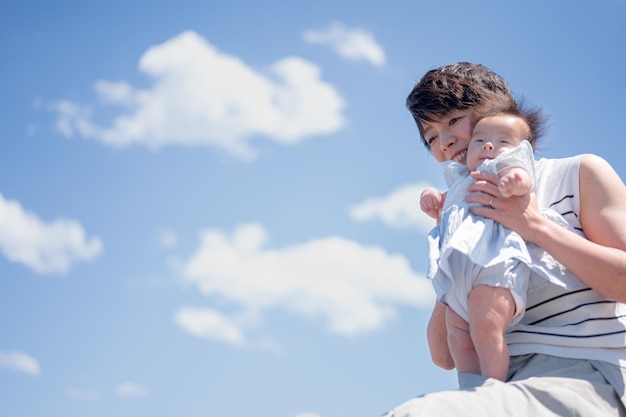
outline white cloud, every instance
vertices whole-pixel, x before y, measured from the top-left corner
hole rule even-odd
[[[133,397],[145,397],[149,394],[148,390],[140,385],[133,382],[128,381],[121,384],[117,386],[115,390],[117,395],[124,398]]]
[[[0,369],[2,368],[9,369],[33,375],[41,375],[41,368],[37,360],[26,353],[14,351],[0,351]]]
[[[400,229],[412,229],[416,228],[423,231],[428,231],[436,225],[435,220],[431,218],[420,210],[420,196],[423,190],[427,187],[433,187],[427,184],[420,183],[402,186],[381,197],[375,197],[369,198],[359,203],[350,209],[349,214],[352,219],[356,221],[366,221],[377,220],[381,221],[385,224]]]
[[[175,314],[175,322],[184,330],[197,337],[219,341],[237,347],[255,348],[280,354],[284,350],[281,344],[269,336],[262,334],[253,334],[263,323],[262,312],[249,306],[243,306],[247,310],[241,310],[235,314],[231,313],[227,314],[212,308],[188,307],[180,308]]]
[[[218,340],[234,346],[241,346],[244,342],[244,336],[240,324],[239,324],[217,311],[209,309],[205,309],[186,307],[178,310],[175,316],[176,323],[192,335],[199,337]]]
[[[313,136],[334,133],[345,124],[342,113],[344,102],[333,86],[321,79],[321,71],[316,65],[298,57],[287,57],[275,62],[265,74],[252,68],[239,58],[220,51],[195,32],[187,31],[161,44],[149,48],[140,58],[139,69],[154,81],[150,89],[138,89],[123,81],[97,81],[94,87],[103,104],[120,106],[125,112],[116,117],[109,126],[99,126],[92,122],[93,109],[63,99],[52,106],[58,114],[57,129],[68,138],[75,135],[98,140],[112,146],[123,147],[135,144],[155,150],[168,145],[183,145],[187,146],[208,145],[216,147],[242,158],[249,159],[256,157],[256,151],[250,144],[252,137],[261,136],[282,144],[295,144]]]
[[[88,239],[83,228],[77,221],[69,219],[58,219],[51,222],[44,222],[31,212],[25,210],[18,202],[5,199],[0,193],[0,250],[9,260],[23,264],[41,274],[57,274],[67,272],[73,263],[80,261],[90,261],[102,252],[102,244],[99,238],[93,237]]]
[[[68,397],[75,400],[86,401],[96,401],[100,399],[98,393],[92,390],[88,390],[73,388],[68,388],[67,393]]]
[[[400,255],[387,253],[382,248],[363,245],[340,237],[327,237],[280,249],[266,249],[267,234],[264,228],[257,224],[239,225],[231,236],[215,229],[202,231],[200,245],[183,266],[182,273],[185,280],[196,285],[201,292],[224,303],[260,313],[268,309],[279,309],[309,318],[322,320],[333,334],[354,335],[379,329],[394,317],[398,306],[402,305],[417,308],[429,305],[433,298],[430,282],[412,270],[406,258]],[[236,345],[242,342],[249,323],[229,319],[212,310],[183,309],[176,314],[179,324],[194,335],[214,338]]]
[[[304,39],[311,43],[327,45],[333,48],[341,57],[351,60],[365,60],[376,66],[383,66],[386,60],[384,50],[377,42],[373,35],[367,31],[357,28],[348,28],[341,23],[335,22],[326,29],[318,31],[312,30],[306,31],[303,35]]]

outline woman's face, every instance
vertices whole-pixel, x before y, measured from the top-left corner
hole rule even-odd
[[[433,156],[439,162],[451,160],[465,164],[467,151],[473,128],[478,117],[475,111],[471,109],[453,110],[442,118],[434,122],[422,122],[423,132],[423,136],[430,149]]]

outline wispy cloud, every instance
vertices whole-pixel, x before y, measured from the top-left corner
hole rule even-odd
[[[417,308],[432,303],[432,291],[430,283],[412,270],[408,260],[401,255],[388,253],[382,248],[363,245],[341,237],[327,237],[280,249],[266,248],[268,234],[260,224],[242,224],[230,235],[214,228],[201,232],[200,245],[183,265],[182,273],[185,280],[196,285],[201,292],[230,306],[260,314],[267,309],[278,309],[309,318],[321,318],[331,333],[343,335],[355,335],[379,329],[395,316],[397,307],[402,305]],[[242,345],[251,321],[230,319],[214,310],[198,310],[183,308],[177,314],[177,321],[184,329],[197,336],[212,338],[235,345]]]
[[[33,213],[24,209],[18,201],[5,199],[0,193],[0,250],[9,260],[20,263],[41,274],[58,274],[67,272],[74,263],[81,261],[90,261],[102,252],[102,243],[98,237],[87,238],[82,225],[75,220],[69,219],[58,219],[51,222],[45,222],[41,220]]]
[[[385,65],[386,57],[383,49],[378,43],[373,35],[364,29],[356,28],[349,28],[339,22],[335,22],[325,29],[321,30],[312,30],[306,31],[303,35],[304,39],[309,43],[328,45],[341,56],[346,59],[353,60],[365,60],[376,66],[380,67]]]
[[[235,312],[223,312],[213,308],[199,307],[182,307],[175,314],[175,321],[184,330],[196,337],[218,341],[235,347],[259,349],[276,353],[284,352],[283,346],[271,337],[263,333],[263,311],[249,306],[237,305],[240,309]]]
[[[117,386],[115,390],[116,394],[120,397],[126,398],[133,397],[145,397],[149,395],[149,391],[144,387],[134,382],[128,381]]]
[[[67,388],[67,395],[70,399],[84,401],[95,401],[99,400],[99,396],[97,392],[93,390],[80,389],[76,388]]]
[[[37,360],[31,356],[25,353],[17,351],[0,351],[0,369],[8,369],[25,373],[36,376],[41,374],[41,368]]]
[[[162,230],[158,235],[158,242],[161,247],[166,248],[174,248],[178,243],[178,236],[176,232],[171,230]]]
[[[260,136],[281,144],[294,144],[311,137],[335,132],[343,127],[343,100],[332,85],[322,80],[320,70],[316,65],[301,58],[293,56],[280,59],[266,71],[261,72],[247,65],[241,58],[222,52],[195,32],[187,31],[161,44],[149,48],[139,60],[139,69],[153,80],[152,88],[138,89],[124,81],[97,81],[94,87],[102,103],[120,107],[124,112],[115,118],[109,126],[98,126],[91,120],[95,110],[90,106],[83,106],[67,100],[61,100],[52,105],[58,114],[57,129],[68,138],[75,135],[98,140],[115,147],[139,145],[155,150],[168,145],[182,145],[187,146],[210,145],[245,159],[254,159],[258,154],[249,141],[254,136]]]
[[[420,195],[425,188],[432,186],[422,183],[417,184],[411,184],[396,188],[386,195],[378,197],[371,197],[357,204],[350,209],[349,214],[353,220],[362,222],[375,220],[380,221],[389,226],[400,229],[418,229],[422,231],[428,231],[435,225],[435,221],[420,210]]]
[[[244,335],[240,324],[216,310],[210,309],[185,307],[178,310],[175,316],[177,324],[190,333],[195,336],[204,338],[213,339],[235,346],[241,346],[244,342]]]

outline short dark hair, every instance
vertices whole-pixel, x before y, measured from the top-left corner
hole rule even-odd
[[[534,149],[537,140],[544,136],[548,128],[548,117],[539,106],[534,105],[530,105],[522,98],[513,106],[507,108],[493,109],[482,114],[480,118],[502,115],[509,115],[521,118],[527,125],[531,134],[527,139]]]
[[[505,80],[497,74],[483,65],[466,62],[459,62],[454,64],[444,66],[428,71],[413,88],[406,100],[406,106],[411,113],[417,125],[424,145],[429,149],[428,145],[423,136],[422,122],[433,122],[455,110],[475,109],[479,113],[496,108],[507,108],[515,106],[515,99]]]

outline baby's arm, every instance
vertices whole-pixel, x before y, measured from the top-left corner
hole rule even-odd
[[[531,177],[527,170],[521,167],[511,167],[500,172],[499,175],[498,188],[503,197],[507,198],[513,196],[520,196],[529,193],[531,189]]]
[[[445,194],[440,193],[439,191],[433,188],[427,188],[421,193],[420,202],[420,206],[422,211],[434,219],[439,220],[439,214],[442,207],[445,201]]]

